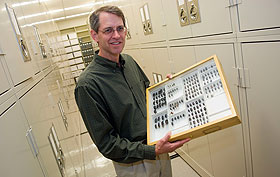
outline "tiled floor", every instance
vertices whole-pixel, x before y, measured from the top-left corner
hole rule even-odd
[[[82,135],[83,153],[84,169],[84,173],[80,173],[79,177],[115,177],[116,175],[111,160],[107,159],[101,155],[98,151],[96,147],[92,142],[88,133]],[[181,159],[181,157],[177,157],[171,160],[172,164],[173,177],[199,177],[199,176],[186,162]]]
[[[116,176],[112,162],[108,159],[102,156],[102,154],[100,154],[96,147],[92,142],[88,133],[87,133],[82,136],[82,141],[84,149],[83,150],[84,161],[85,173],[85,177],[112,177]]]
[[[79,133],[71,137],[65,139],[61,142],[66,149],[70,153],[65,153],[66,162],[66,176],[69,177],[116,177],[115,171],[113,166],[112,161],[106,158],[99,152],[97,148],[92,141],[88,133],[86,133],[86,129],[78,111],[77,108],[73,108],[71,112],[67,114],[70,123],[74,131]],[[199,175],[179,156],[171,160],[172,165],[173,177],[199,177]],[[175,152],[170,154],[171,155],[175,155]]]
[[[184,161],[180,156],[178,157],[177,157],[171,160],[172,165],[172,169],[173,177],[199,177],[199,175]]]

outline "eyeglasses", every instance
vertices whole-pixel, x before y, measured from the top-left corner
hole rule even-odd
[[[118,28],[117,26],[115,30],[113,27],[108,27],[103,30],[98,30],[100,31],[104,34],[107,35],[111,35],[116,31],[121,35],[125,33],[126,29],[126,27],[122,26],[118,26]]]

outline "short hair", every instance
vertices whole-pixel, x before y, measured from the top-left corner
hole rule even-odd
[[[119,17],[121,17],[122,20],[125,27],[125,18],[123,13],[117,6],[113,6],[107,5],[108,6],[104,6],[99,8],[92,13],[89,19],[91,29],[95,31],[97,34],[100,26],[99,17],[99,16],[101,12],[105,12],[113,14]]]

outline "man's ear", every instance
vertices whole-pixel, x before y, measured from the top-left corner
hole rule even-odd
[[[92,28],[91,31],[90,31],[92,39],[98,43],[98,37],[97,32],[95,32]]]

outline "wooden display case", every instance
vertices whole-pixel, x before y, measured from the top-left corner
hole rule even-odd
[[[241,123],[240,119],[238,115],[229,89],[227,85],[221,65],[216,55],[214,55],[172,76],[172,79],[167,79],[146,89],[147,103],[147,136],[148,144],[152,145],[165,136],[170,130],[172,135],[171,136],[170,141],[174,141],[190,137],[192,139],[232,126]]]

